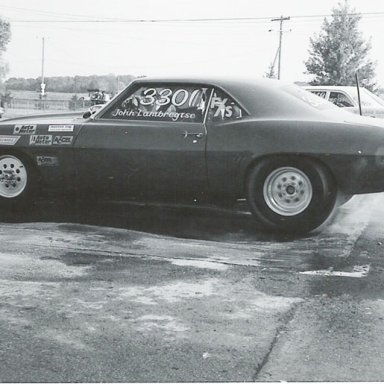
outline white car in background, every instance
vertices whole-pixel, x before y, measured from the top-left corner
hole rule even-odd
[[[352,86],[304,86],[304,89],[318,96],[323,98],[348,111],[359,114],[359,108],[357,88]],[[360,95],[362,111],[362,115],[380,118],[384,118],[384,100],[380,98],[371,92],[364,88],[360,87]]]

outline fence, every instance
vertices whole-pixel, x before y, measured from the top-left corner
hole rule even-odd
[[[21,109],[52,110],[64,110],[62,111],[87,109],[91,105],[90,101],[82,99],[78,100],[50,100],[15,98],[13,98],[6,103],[6,107],[16,109]]]

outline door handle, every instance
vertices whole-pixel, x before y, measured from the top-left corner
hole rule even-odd
[[[190,133],[186,131],[185,131],[183,135],[185,137],[183,138],[191,137],[195,139],[201,139],[206,135],[203,133]]]

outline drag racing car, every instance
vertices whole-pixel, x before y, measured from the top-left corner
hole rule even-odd
[[[135,80],[104,108],[88,118],[55,116],[29,117],[5,120],[0,123],[0,202],[2,209],[23,209],[49,192],[69,198],[91,198],[200,204],[228,205],[245,198],[256,220],[268,230],[290,232],[306,232],[320,226],[337,206],[356,194],[384,191],[384,126],[378,119],[366,118],[345,112],[328,102],[294,85],[268,79],[184,78],[154,78],[146,77]]]

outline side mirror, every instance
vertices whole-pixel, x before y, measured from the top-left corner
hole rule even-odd
[[[92,114],[92,112],[90,111],[86,111],[83,115],[82,117],[85,118],[89,118]]]

